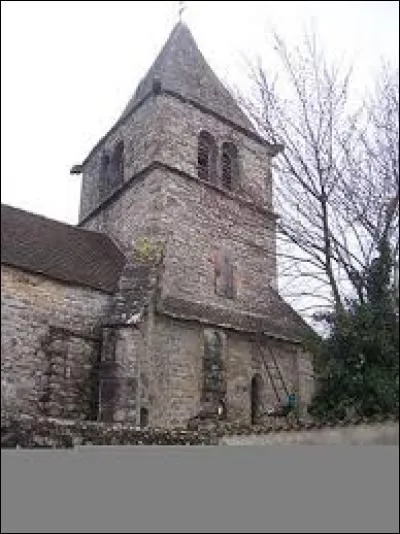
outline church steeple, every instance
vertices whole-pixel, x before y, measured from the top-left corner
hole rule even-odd
[[[139,84],[136,91],[126,107],[121,117],[126,117],[142,99],[153,90],[155,81],[164,90],[172,92],[184,98],[202,105],[220,115],[249,130],[254,131],[250,122],[241,110],[233,98],[217,77],[208,64],[199,49],[187,25],[180,20],[175,26],[155,61]]]
[[[271,193],[270,160],[277,152],[277,147],[272,146],[259,135],[234,98],[217,77],[200,51],[187,25],[180,20],[175,25],[159,54],[141,81],[121,116],[111,129],[97,144],[76,171],[82,174],[82,186],[80,216],[80,224],[104,209],[106,200],[115,199],[138,174],[147,172],[156,165],[175,170],[188,176],[232,192],[249,202],[271,210]]]

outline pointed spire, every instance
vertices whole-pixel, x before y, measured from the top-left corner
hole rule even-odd
[[[139,84],[135,93],[122,114],[121,118],[125,117],[147,94],[156,88],[171,91],[185,98],[195,101],[205,107],[227,118],[245,128],[254,131],[250,122],[241,110],[234,99],[220,81],[207,63],[199,49],[187,25],[180,20],[176,24],[155,61],[145,76]]]

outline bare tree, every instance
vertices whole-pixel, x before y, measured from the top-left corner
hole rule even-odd
[[[346,181],[343,185],[343,194],[342,205],[351,216],[348,219],[359,242],[363,265],[369,265],[377,245],[383,238],[390,243],[394,264],[394,282],[398,284],[398,272],[399,244],[399,99],[398,70],[392,70],[385,64],[381,70],[374,92],[368,96],[365,107],[365,126],[359,132],[357,139],[358,143],[351,151],[344,145],[348,170]],[[361,300],[365,279],[356,277],[354,281]]]
[[[284,145],[284,150],[275,160],[275,179],[274,196],[275,208],[280,218],[278,223],[281,278],[286,285],[280,290],[289,297],[308,303],[302,311],[335,308],[340,310],[349,294],[363,299],[363,273],[371,261],[381,237],[389,237],[398,257],[398,242],[394,237],[398,232],[398,86],[396,77],[387,70],[372,98],[362,102],[354,98],[350,84],[352,69],[345,70],[328,61],[319,49],[315,35],[306,35],[302,46],[291,51],[276,34],[273,46],[279,60],[278,74],[270,73],[259,60],[250,70],[255,91],[251,97],[239,96],[239,100],[253,119],[260,132],[268,141]]]

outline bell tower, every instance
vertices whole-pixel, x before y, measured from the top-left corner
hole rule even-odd
[[[147,336],[141,353],[132,333],[123,333],[117,353],[133,362],[126,364],[126,369],[134,368],[133,360],[142,358],[141,368],[147,372],[146,407],[150,424],[178,423],[186,421],[205,407],[250,421],[252,411],[250,391],[254,372],[264,376],[263,366],[250,338],[256,331],[276,342],[288,369],[298,369],[296,348],[282,346],[304,328],[304,322],[277,294],[276,237],[276,216],[273,211],[271,163],[282,147],[267,143],[256,131],[233,97],[220,81],[204,58],[186,24],[178,21],[155,61],[141,81],[118,121],[93,149],[81,165],[72,170],[83,174],[79,226],[107,233],[117,244],[129,260],[137,250],[162,250],[162,268],[159,279],[154,317],[147,324]],[[136,413],[140,412],[141,392],[136,390]],[[290,371],[292,383],[298,383],[297,371]],[[266,394],[258,383],[258,399]]]

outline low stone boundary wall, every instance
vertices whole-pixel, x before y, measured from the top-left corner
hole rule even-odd
[[[387,422],[385,423],[364,424],[340,428],[325,428],[313,430],[304,430],[296,432],[273,432],[261,435],[235,436],[225,436],[220,439],[219,443],[223,445],[262,445],[297,444],[308,445],[312,444],[319,445],[341,444],[346,445],[399,445],[399,424],[395,422]]]
[[[281,444],[399,444],[399,426],[398,419],[374,421],[363,420],[331,423],[324,425],[308,422],[284,423],[274,422],[264,426],[245,427],[232,423],[204,423],[190,429],[182,428],[173,429],[151,428],[140,429],[131,424],[113,423],[115,424],[84,421],[74,421],[23,415],[7,416],[1,418],[1,448],[13,448],[17,446],[24,448],[69,448],[88,445],[100,446],[111,445],[254,445]]]
[[[2,420],[1,434],[2,448],[12,448],[18,446],[24,448],[69,448],[82,445],[94,445],[98,446],[111,445],[209,445],[212,438],[205,433],[180,429],[141,429],[131,425],[117,423],[113,424],[62,420],[51,418],[35,418],[27,416],[23,416],[17,419]]]

